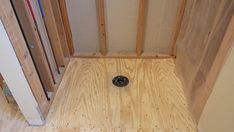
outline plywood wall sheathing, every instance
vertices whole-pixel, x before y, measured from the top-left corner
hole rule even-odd
[[[212,64],[210,64],[209,69],[206,74],[206,81],[204,85],[204,87],[197,88],[197,91],[194,96],[194,99],[192,108],[191,108],[193,113],[197,120],[198,119],[199,119],[205,105],[212,91],[215,84],[216,80],[219,75],[220,70],[222,69],[223,65],[231,50],[234,43],[234,17],[233,14],[230,22],[228,26],[219,48],[216,52],[215,58],[211,60],[213,60]],[[203,68],[204,70],[204,65],[209,66],[203,62]],[[205,58],[210,59],[210,57],[206,55],[207,57]],[[229,18],[225,19],[228,21],[231,19]],[[232,8],[233,8],[234,8],[234,4],[232,4]],[[231,8],[227,8],[227,10],[230,9],[232,9]],[[210,46],[210,48],[211,48],[213,49],[214,48]],[[228,15],[232,15],[230,14],[225,14]],[[225,10],[224,8],[223,12]],[[224,19],[223,23],[225,21]],[[206,60],[207,59],[203,60],[206,61]],[[193,89],[195,88],[194,86]]]
[[[234,11],[234,1],[225,0],[223,1],[205,0],[207,1],[199,0],[191,0],[187,2],[185,12],[182,24],[181,29],[177,43],[177,48],[176,70],[184,85],[184,91],[189,103],[190,108],[195,118],[198,120],[200,116],[201,112],[210,93],[211,88],[213,87],[207,86],[209,75],[212,71],[211,70],[218,52],[223,45],[222,43],[225,33],[233,15]],[[221,54],[226,54],[225,52]]]

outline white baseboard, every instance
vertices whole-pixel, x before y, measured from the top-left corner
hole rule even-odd
[[[37,119],[27,119],[28,124],[32,126],[40,126],[45,125],[46,120],[45,122],[45,120]]]

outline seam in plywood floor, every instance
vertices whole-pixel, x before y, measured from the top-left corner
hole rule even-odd
[[[71,61],[65,74],[48,116],[46,125],[42,127],[28,127],[24,125],[20,127],[20,130],[25,131],[37,131],[82,132],[136,132],[169,132],[173,131],[184,132],[190,132],[197,131],[196,124],[191,117],[187,109],[187,105],[183,93],[180,82],[174,73],[174,66],[173,59],[99,59],[88,59],[74,58]],[[128,77],[130,81],[129,85],[124,88],[118,88],[112,85],[112,78],[117,75],[124,75]]]

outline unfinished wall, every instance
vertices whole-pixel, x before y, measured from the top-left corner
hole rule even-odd
[[[215,0],[188,0],[187,3],[185,13],[183,20],[181,31],[179,37],[177,41],[177,49],[176,70],[184,85],[184,91],[189,103],[190,108],[195,118],[198,120],[207,99],[210,93],[210,89],[206,86],[207,77],[210,72],[211,67],[213,63],[224,37],[224,35],[231,19],[234,11],[234,1],[224,0],[225,1]]]
[[[229,71],[234,71],[234,49],[233,47],[231,53],[226,62],[215,84],[214,89],[205,107],[200,120],[199,123],[199,127],[201,128],[201,132],[219,132],[223,131],[228,132],[234,131],[234,124],[233,126],[234,118],[234,107],[233,103],[234,97],[233,95],[234,91],[233,87],[234,85],[234,73]]]
[[[116,53],[120,51],[131,52],[135,52],[138,21],[139,0],[104,0],[105,19],[106,35],[106,43],[108,51]],[[173,37],[173,31],[175,30],[176,20],[176,16],[181,0],[145,0],[146,4],[145,23],[145,32],[143,44],[143,51],[148,52],[160,53],[171,54],[171,41]],[[99,51],[99,41],[98,26],[96,9],[96,0],[67,0],[66,2],[72,31],[75,48],[75,52],[93,53]]]

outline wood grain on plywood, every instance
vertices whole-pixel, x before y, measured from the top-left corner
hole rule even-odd
[[[5,127],[0,127],[0,130],[4,130],[6,131],[14,125],[14,129],[19,128],[20,131],[56,131],[60,132],[91,131],[98,132],[125,131],[123,132],[134,131],[138,132],[157,131],[161,132],[168,131],[183,131],[196,132],[196,125],[187,110],[187,106],[181,85],[179,80],[174,73],[174,68],[175,66],[172,59],[157,60],[153,59],[72,59],[61,84],[53,105],[48,116],[46,125],[42,127],[31,127],[24,125],[27,123],[22,123],[22,119],[18,116],[13,116],[14,122],[8,121],[7,123],[3,122]],[[129,85],[124,88],[118,88],[112,85],[112,78],[117,75],[124,75],[128,77],[130,81]]]
[[[194,96],[195,98],[193,102],[192,111],[197,119],[199,119],[207,101],[212,91],[220,71],[221,70],[226,59],[229,54],[229,52],[232,48],[232,46],[234,42],[234,18],[232,14],[232,18],[227,29],[220,45],[218,51],[216,51],[216,54],[213,60],[212,64],[208,65],[203,62],[202,62],[203,67],[205,66],[203,65],[210,66],[209,71],[206,71],[205,76],[206,74],[206,81],[204,85],[204,87],[200,87],[197,91]],[[210,47],[213,51],[213,44],[211,48],[211,45]],[[228,10],[228,8],[225,8],[225,10]],[[212,58],[207,56],[206,58]],[[193,89],[195,88],[196,84],[193,88]],[[202,90],[205,88],[207,90]],[[205,58],[204,61],[206,61]]]
[[[184,85],[184,91],[189,103],[190,109],[198,122],[201,113],[203,108],[210,94],[212,87],[207,87],[206,84],[209,79],[208,76],[211,71],[212,66],[219,50],[222,46],[222,41],[228,26],[230,22],[234,12],[234,1],[214,1],[210,0],[204,1],[187,1],[187,3],[183,20],[181,31],[177,42],[178,48],[176,63],[176,70]]]

